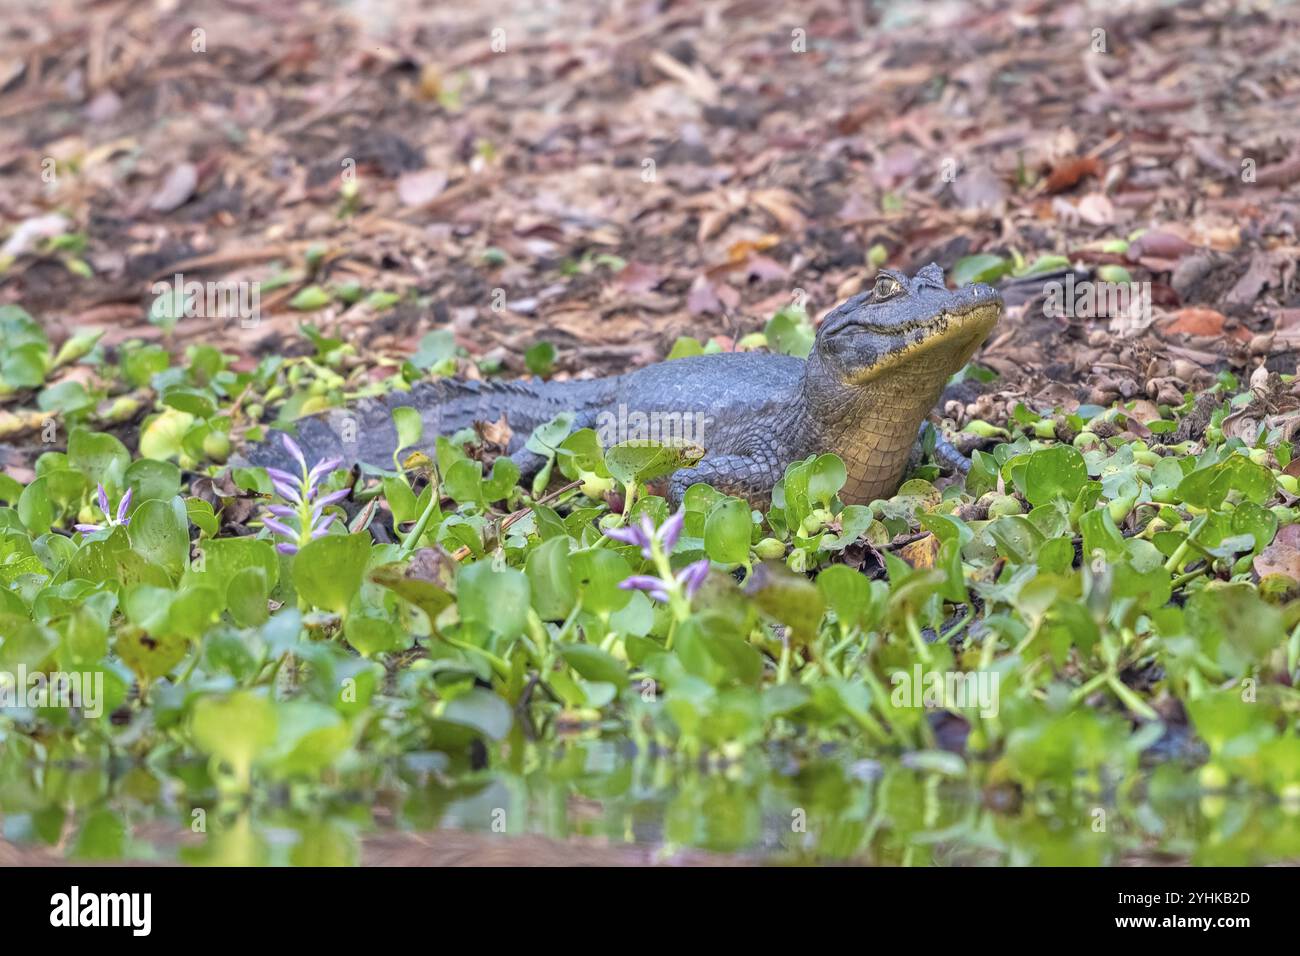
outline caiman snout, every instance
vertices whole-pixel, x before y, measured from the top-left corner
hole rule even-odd
[[[991,331],[1003,311],[1003,302],[997,291],[988,285],[978,284],[947,290],[937,266],[928,266],[911,279],[900,273],[882,272],[871,292],[856,296],[827,317],[818,335],[818,347],[829,368],[837,368],[845,384],[862,385],[892,373],[929,378],[951,375],[963,366]]]

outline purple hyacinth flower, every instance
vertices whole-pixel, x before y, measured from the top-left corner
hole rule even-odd
[[[307,483],[309,487],[314,488],[320,483],[320,481],[342,465],[342,458],[335,458],[318,463],[309,471]]]
[[[666,519],[657,534],[660,541],[661,548],[665,554],[671,554],[684,527],[685,511],[684,507]]]
[[[620,542],[637,546],[646,559],[653,558],[653,544],[657,541],[664,554],[670,554],[676,545],[684,526],[685,512],[684,508],[667,518],[657,531],[649,515],[643,514],[637,523],[626,527],[605,529],[603,533],[608,537]]]
[[[312,532],[313,536],[318,536],[326,531],[332,524],[336,516],[332,514],[326,514],[319,512],[313,512],[312,519]]]
[[[301,474],[305,476],[308,472],[308,468],[303,451],[297,443],[290,437],[282,432],[281,437],[282,443],[292,456],[300,465],[302,469]]]
[[[302,498],[297,488],[278,480],[273,480],[272,484],[276,492],[283,498],[288,501],[298,504],[302,504]]]
[[[351,489],[346,488],[317,497],[321,482],[342,464],[342,460],[337,458],[320,461],[309,469],[300,447],[286,435],[281,435],[282,443],[302,466],[302,474],[294,475],[280,469],[266,468],[276,494],[288,504],[268,504],[262,516],[263,526],[275,534],[292,540],[277,543],[276,548],[281,554],[291,555],[298,552],[300,543],[327,535],[337,515],[324,513],[327,508],[349,496]],[[279,520],[278,518],[296,518],[303,530],[299,531]]]
[[[283,536],[293,538],[297,537],[297,532],[287,525],[274,518],[264,515],[262,519],[263,525],[275,533]]]
[[[99,531],[109,526],[120,525],[129,525],[128,512],[133,493],[132,489],[128,489],[119,501],[115,514],[111,509],[111,505],[105,488],[101,482],[97,485],[96,500],[99,508],[106,520],[104,523],[82,523],[74,524],[75,530],[84,533],[91,533]]]
[[[657,577],[644,575],[634,575],[619,583],[619,588],[626,590],[639,590],[647,592],[653,598],[661,602],[666,602],[670,599],[664,588],[664,581]]]
[[[327,507],[340,501],[347,497],[350,493],[351,489],[346,488],[331,493],[316,500],[313,505],[313,514],[318,515]]]
[[[635,525],[621,528],[609,528],[604,530],[605,536],[622,543],[634,545],[640,548],[644,557],[648,558],[652,556],[650,548],[651,538],[645,535],[642,528]]]
[[[710,563],[708,559],[702,559],[688,565],[677,573],[676,578],[685,588],[688,598],[693,597],[707,578],[710,570]]]

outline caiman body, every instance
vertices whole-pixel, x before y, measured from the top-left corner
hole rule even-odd
[[[937,266],[929,265],[912,278],[883,271],[872,290],[849,299],[824,318],[808,360],[766,353],[726,353],[670,360],[615,377],[571,382],[482,382],[442,380],[419,384],[407,392],[298,422],[298,440],[309,460],[337,457],[390,469],[397,439],[390,408],[405,404],[421,411],[425,449],[438,437],[480,422],[507,421],[513,434],[508,449],[526,475],[543,462],[523,447],[533,429],[563,412],[575,413],[574,428],[593,427],[608,446],[629,438],[684,438],[704,448],[703,460],[672,475],[668,497],[678,502],[692,483],[701,482],[761,504],[788,464],[813,454],[834,453],[843,458],[848,476],[840,498],[852,504],[892,495],[906,472],[919,429],[951,375],[965,365],[996,323],[1003,305],[995,290],[981,284],[949,291]],[[249,453],[253,464],[283,465],[279,442],[267,442]],[[654,434],[667,428],[676,435]]]

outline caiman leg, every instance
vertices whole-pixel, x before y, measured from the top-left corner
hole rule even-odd
[[[928,421],[921,424],[916,447],[909,465],[909,471],[915,468],[923,458],[927,432],[932,432],[934,436],[934,446],[933,455],[935,462],[945,470],[963,475],[967,474],[971,467],[971,460],[944,438],[941,432]]]
[[[724,455],[706,459],[692,468],[682,469],[673,474],[669,487],[668,499],[671,506],[676,507],[680,505],[686,492],[691,485],[702,482],[725,494],[746,498],[751,501],[769,498],[772,486],[782,477],[783,472],[776,469],[770,460],[736,455]]]

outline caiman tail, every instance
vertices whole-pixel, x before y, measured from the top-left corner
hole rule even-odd
[[[381,399],[371,399],[295,422],[296,438],[309,464],[332,458],[341,458],[345,465],[364,463],[391,471],[398,440],[391,410],[397,406],[411,406],[420,412],[424,431],[418,448],[431,456],[437,436],[449,435],[480,422],[499,422],[504,417],[512,432],[507,451],[513,454],[523,447],[534,428],[565,411],[581,413],[600,403],[609,388],[609,380],[546,382],[537,379],[487,382],[470,380],[442,379],[416,384],[410,391],[392,393]],[[249,449],[248,460],[252,465],[296,471],[297,466],[274,430],[266,441]]]

